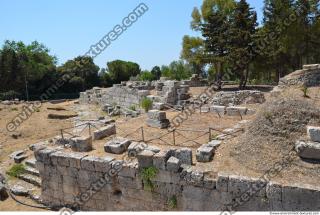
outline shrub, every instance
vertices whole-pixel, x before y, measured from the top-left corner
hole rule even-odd
[[[152,104],[153,104],[152,100],[149,99],[145,97],[141,102],[141,107],[147,112],[152,108]]]
[[[168,201],[168,205],[170,209],[174,209],[177,208],[177,200],[176,196],[172,196]]]
[[[15,108],[11,108],[11,111],[18,111],[18,108],[14,107]]]
[[[22,164],[16,164],[12,166],[7,172],[8,175],[13,177],[17,177],[25,172],[25,166]]]
[[[308,92],[309,94],[309,88],[305,86],[302,86],[304,87],[300,90],[303,92],[303,97],[305,98],[309,98]]]
[[[154,184],[152,183],[152,179],[154,179],[158,173],[158,169],[156,167],[152,166],[152,167],[143,168],[140,173],[141,176],[144,183],[146,189],[152,191],[154,190]]]

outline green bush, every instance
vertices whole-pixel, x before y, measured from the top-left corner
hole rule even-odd
[[[149,99],[145,97],[145,98],[142,99],[141,103],[141,107],[147,112],[151,109],[153,104],[152,100]]]
[[[168,201],[168,205],[170,209],[174,209],[177,208],[177,200],[176,196],[172,196]]]
[[[7,172],[7,175],[14,177],[17,177],[25,172],[25,166],[22,164],[17,164],[13,165]]]
[[[152,179],[154,179],[158,173],[158,169],[156,167],[152,166],[152,167],[143,168],[140,173],[140,174],[145,186],[145,189],[148,190],[153,191],[154,189],[154,184],[152,183]]]

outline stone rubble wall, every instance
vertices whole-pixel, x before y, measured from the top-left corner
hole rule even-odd
[[[319,64],[315,64],[313,65],[304,65],[302,70],[298,70],[280,79],[279,83],[279,87],[282,88],[293,86],[303,86],[310,87],[319,86],[320,84],[320,66]]]
[[[264,103],[265,99],[264,94],[260,91],[247,90],[244,90],[240,91],[235,91],[227,92],[229,91],[218,92],[212,100],[212,103],[215,105],[234,106],[236,105],[247,104]]]
[[[267,183],[258,179],[226,174],[221,172],[214,178],[210,178],[203,173],[188,165],[181,165],[179,172],[170,172],[165,165],[158,169],[158,174],[152,181],[154,188],[153,192],[146,190],[144,183],[140,176],[140,163],[132,163],[128,164],[124,163],[118,174],[111,178],[106,185],[86,202],[80,206],[80,210],[91,211],[163,211],[168,210],[191,211],[210,211],[225,210],[227,205],[233,202],[236,206],[240,202],[246,202],[233,210],[240,211],[281,211],[285,210],[294,211],[310,210],[315,211],[320,210],[320,189],[302,184],[285,186],[271,182]],[[77,196],[88,192],[91,186],[107,174],[116,161],[108,156],[103,158],[88,156],[83,153],[77,153],[63,152],[46,148],[35,152],[36,162],[42,181],[42,199],[47,205],[60,207],[74,204]],[[160,152],[148,158],[148,162],[161,164],[163,156]],[[168,203],[174,196],[177,200],[176,208],[171,209]],[[258,188],[262,189],[258,192],[253,192]]]
[[[139,107],[140,105],[141,100],[148,95],[149,95],[149,91],[145,90],[140,90],[121,85],[115,85],[111,88],[104,89],[102,88],[94,88],[85,92],[81,92],[79,102],[82,104],[96,104],[103,105],[108,104],[112,105],[114,104],[129,108],[130,107],[134,105],[134,106]]]

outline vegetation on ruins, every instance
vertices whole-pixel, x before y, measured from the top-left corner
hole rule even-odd
[[[146,97],[142,99],[140,106],[147,112],[151,109],[153,104],[152,100],[150,100],[150,99]]]
[[[144,187],[146,190],[153,191],[154,189],[154,185],[152,181],[157,175],[158,173],[158,169],[156,167],[152,166],[153,167],[147,167],[142,169],[140,173],[142,179],[144,183]]]
[[[308,96],[309,92],[309,88],[307,86],[303,86],[301,90],[303,93],[303,97],[305,98],[309,98],[309,94]]]
[[[25,166],[22,164],[15,164],[7,171],[7,175],[8,175],[12,177],[17,177],[25,172]]]
[[[175,195],[171,197],[168,199],[168,205],[170,209],[174,209],[177,208],[177,199]]]

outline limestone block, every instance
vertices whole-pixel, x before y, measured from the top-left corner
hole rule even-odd
[[[175,152],[174,150],[164,150],[157,153],[153,156],[153,166],[154,166],[158,169],[162,170],[166,170],[166,163],[170,156],[171,158],[172,154],[173,156]]]
[[[56,149],[51,149],[48,148],[44,149],[38,150],[34,152],[36,160],[41,162],[45,164],[50,164],[50,154],[51,154],[57,151]]]
[[[88,157],[83,157],[85,158],[81,159],[81,167],[83,170],[94,171],[95,171],[95,167],[94,163],[98,160],[98,158],[93,156],[86,156]]]
[[[139,180],[139,178],[124,177],[120,176],[118,177],[119,185],[122,187],[128,189],[126,188],[135,189],[143,189],[142,180]]]
[[[295,149],[299,156],[303,158],[310,159],[320,160],[320,144],[315,142],[308,142],[298,141],[297,143],[296,141]]]
[[[172,156],[172,157],[169,158],[167,162],[167,167],[166,169],[171,172],[178,172],[180,168],[181,162],[178,158]]]
[[[266,197],[268,198],[270,205],[270,210],[275,211],[280,211],[284,210],[282,204],[282,186],[279,184],[273,183],[275,182],[271,182],[267,184],[266,191]]]
[[[296,185],[288,186],[283,186],[282,189],[282,199],[283,209],[289,211],[316,211],[320,210],[320,192],[319,187],[313,187],[302,184],[294,184]]]
[[[137,156],[137,154],[146,149],[149,146],[146,143],[142,142],[132,142],[128,148],[128,156],[132,158]]]
[[[59,151],[58,151],[54,153],[53,152],[50,156],[52,165],[53,164],[54,165],[58,165],[68,167],[70,166],[69,156],[70,155],[65,152]]]
[[[106,156],[106,157],[101,158],[97,158],[94,162],[94,167],[96,172],[100,172],[105,173],[109,170],[111,169],[112,161],[116,160],[115,159],[111,157]]]
[[[320,144],[320,127],[308,126],[307,129],[308,137],[309,137],[311,141],[315,142],[319,142]]]
[[[109,125],[101,128],[98,130],[93,132],[93,139],[96,140],[100,140],[106,137],[108,137],[112,135],[116,134],[116,127],[114,123],[113,125]]]
[[[210,109],[211,112],[218,113],[220,115],[225,115],[226,111],[226,106],[211,106]]]
[[[82,136],[80,137],[72,138],[71,144],[71,148],[73,151],[82,152],[87,152],[92,150],[92,136]]]
[[[9,196],[6,189],[4,184],[0,182],[0,201],[6,201],[4,200],[8,199]]]
[[[140,152],[137,156],[139,167],[140,168],[151,167],[153,164],[153,157],[155,153],[151,151],[147,150],[143,150],[145,151]]]
[[[182,164],[192,165],[192,150],[188,148],[181,148],[183,149],[178,149],[175,153],[175,157],[179,159],[181,161],[181,165]]]
[[[156,121],[161,121],[166,119],[166,112],[157,110],[150,110],[147,114],[149,119],[158,120]]]
[[[228,174],[221,172],[220,173],[219,171],[218,176],[216,187],[218,191],[223,192],[228,192],[228,186],[229,178]]]
[[[164,129],[169,127],[170,123],[171,122],[167,119],[160,121],[151,119],[147,119],[146,122],[148,126],[156,128]]]
[[[125,163],[122,165],[122,169],[119,171],[118,175],[123,177],[127,177],[136,178],[136,177],[138,173],[138,167],[137,169],[138,163],[136,162],[132,162],[134,163]]]
[[[156,110],[164,110],[165,108],[165,104],[164,103],[156,102],[157,103],[153,103],[153,108]]]
[[[214,147],[211,146],[207,144],[205,144],[201,146],[197,149],[196,154],[196,158],[198,162],[210,162],[212,159],[214,155],[215,150]]]
[[[222,141],[220,140],[214,140],[210,141],[207,145],[210,147],[213,147],[215,150],[219,148],[222,143]]]
[[[226,110],[227,115],[230,116],[238,116],[242,115],[242,116],[247,114],[247,108],[245,107],[227,107]]]
[[[131,141],[127,139],[118,137],[106,143],[104,147],[106,153],[107,152],[115,154],[121,154],[126,151],[131,143]]]
[[[69,153],[68,156],[69,154],[69,159],[70,167],[76,168],[79,169],[81,168],[81,159],[87,156],[87,154],[79,153]]]

